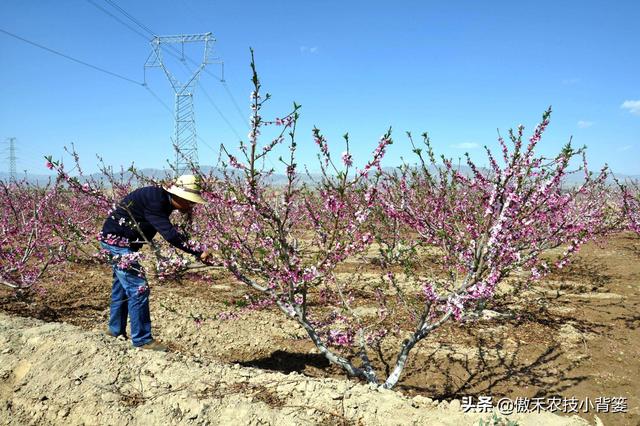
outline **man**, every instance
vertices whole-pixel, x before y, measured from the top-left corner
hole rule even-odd
[[[106,334],[113,337],[125,335],[127,315],[130,319],[132,346],[153,350],[166,351],[167,347],[152,339],[149,306],[149,288],[141,267],[136,260],[136,253],[144,243],[150,242],[157,232],[172,245],[206,262],[209,254],[190,247],[185,236],[180,233],[169,220],[170,213],[176,209],[185,214],[190,214],[195,204],[202,204],[206,202],[201,196],[200,180],[194,175],[182,175],[170,188],[154,187],[144,187],[129,193],[106,220],[103,226],[100,245],[113,257],[113,278],[109,325]]]

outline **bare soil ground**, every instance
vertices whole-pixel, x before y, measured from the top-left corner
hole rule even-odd
[[[167,354],[130,348],[129,343],[63,323],[47,323],[29,318],[12,317],[0,313],[0,342],[3,348],[0,354],[0,424],[23,425],[183,425],[291,425],[312,424],[335,425],[393,425],[416,424],[457,426],[487,423],[493,416],[487,413],[463,413],[458,402],[436,401],[420,396],[409,398],[395,392],[339,379],[310,378],[294,372],[285,374],[200,359],[177,352]],[[551,425],[584,426],[587,422],[579,417],[559,417],[549,412],[511,416],[521,426]]]
[[[589,244],[583,248],[571,266],[524,291],[503,293],[477,319],[461,323],[450,322],[423,341],[414,349],[396,392],[398,408],[411,407],[418,400],[441,402],[453,423],[443,420],[441,424],[476,424],[479,417],[457,418],[454,413],[461,413],[459,400],[464,397],[492,396],[495,401],[501,398],[575,398],[595,402],[598,397],[623,397],[627,399],[627,413],[595,413],[595,407],[577,414],[592,424],[600,420],[606,425],[640,425],[640,419],[640,296],[640,238],[622,233],[599,245]],[[127,360],[150,357],[200,367],[189,374],[212,374],[212,367],[225,369],[250,367],[250,377],[258,375],[256,368],[294,376],[320,386],[327,380],[330,388],[353,387],[356,383],[319,355],[302,330],[276,310],[240,311],[236,319],[222,321],[214,319],[221,312],[231,311],[242,302],[247,289],[222,271],[190,282],[152,283],[151,308],[155,337],[170,344],[171,354],[142,355],[139,350],[127,349],[127,342],[103,342],[97,334],[106,327],[111,276],[108,266],[74,264],[54,271],[44,286],[46,293],[21,300],[6,289],[0,289],[0,310],[13,317],[31,317],[50,322],[65,322],[89,331],[82,339],[92,340],[93,356],[109,357],[110,345],[114,345],[113,353]],[[0,355],[0,367],[11,364],[13,369],[0,378],[0,390],[15,385],[22,361],[45,368],[47,360],[32,360],[15,343],[24,341],[18,325],[5,325],[0,331],[0,338],[15,345],[8,355]],[[345,416],[336,403],[317,403],[307,417],[288,417],[287,424],[305,421],[336,423],[347,422],[384,423],[385,416],[364,417],[365,408]],[[235,395],[247,404],[258,395],[267,395],[265,405],[276,413],[263,419],[266,423],[283,422],[283,409],[273,406],[304,405],[280,395],[237,388],[238,392],[223,392],[224,397],[208,396],[207,405]],[[394,358],[401,336],[387,342],[373,361],[382,374]],[[132,395],[120,395],[108,406],[125,404]],[[427,420],[388,414],[408,423]],[[153,407],[152,401],[143,398],[136,407]],[[63,418],[73,423],[83,423],[68,412]],[[142,412],[125,407],[125,414],[135,417]],[[552,420],[538,418],[533,424],[548,424]],[[57,417],[43,414],[41,418],[54,422]],[[23,374],[21,387],[28,389],[28,382]],[[256,418],[242,417],[239,422],[253,422]],[[526,425],[526,417],[518,416],[518,422]],[[33,354],[43,350],[33,343]],[[189,420],[183,416],[175,418],[178,423]],[[171,398],[166,394],[163,398],[170,407]],[[23,413],[22,421],[29,423],[29,416]],[[11,397],[0,393],[0,401]]]

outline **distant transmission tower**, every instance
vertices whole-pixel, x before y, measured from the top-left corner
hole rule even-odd
[[[15,147],[15,143],[16,137],[8,138],[9,144],[9,169],[10,181],[15,182],[16,180],[16,160]]]
[[[178,175],[182,174],[190,169],[190,163],[198,165],[197,139],[193,99],[193,90],[200,74],[211,59],[212,46],[215,41],[211,33],[200,34],[167,36],[155,36],[151,42],[152,51],[145,64],[145,69],[149,67],[158,67],[162,69],[175,91],[175,109],[174,113],[175,125],[173,141],[176,147],[176,153],[175,168]],[[204,53],[202,62],[192,73],[186,82],[179,81],[165,64],[162,54],[162,47],[166,47],[182,56],[180,60],[184,62],[185,58],[184,49],[186,43],[204,43]],[[179,44],[180,48],[175,47]]]

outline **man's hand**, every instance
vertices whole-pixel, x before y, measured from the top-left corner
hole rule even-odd
[[[213,253],[209,251],[206,250],[200,255],[199,260],[202,262],[206,264],[211,265],[213,264]]]

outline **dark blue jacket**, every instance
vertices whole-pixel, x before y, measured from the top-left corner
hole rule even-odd
[[[146,239],[151,241],[157,232],[170,244],[186,252],[198,256],[202,253],[186,246],[187,238],[178,232],[168,218],[174,209],[170,201],[170,194],[161,187],[143,187],[132,192],[123,199],[115,210],[106,220],[102,229],[102,239],[109,235],[125,238],[130,242],[129,246],[134,251],[139,250],[145,241],[132,223],[131,218],[135,220]],[[128,213],[123,206],[127,206]]]

